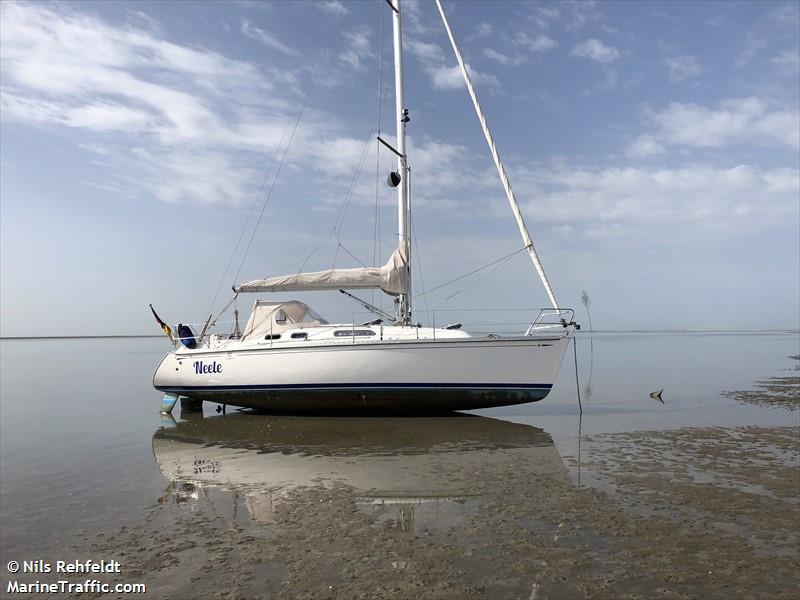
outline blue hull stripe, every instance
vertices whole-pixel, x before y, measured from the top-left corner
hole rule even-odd
[[[381,383],[359,384],[348,383],[344,384],[295,384],[273,385],[232,385],[164,386],[156,386],[159,390],[171,392],[217,390],[221,391],[254,390],[322,390],[345,389],[421,389],[434,390],[438,389],[487,390],[514,390],[537,389],[548,390],[552,388],[552,384],[532,384],[485,383],[471,384],[441,383]]]

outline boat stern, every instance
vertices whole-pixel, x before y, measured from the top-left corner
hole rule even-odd
[[[153,376],[153,385],[155,389],[164,392],[161,405],[161,412],[165,414],[171,414],[180,396],[176,393],[164,391],[176,383],[176,378],[177,368],[175,364],[177,361],[173,352],[164,355],[157,367]]]

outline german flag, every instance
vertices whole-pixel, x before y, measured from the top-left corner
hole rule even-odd
[[[173,333],[171,327],[162,321],[154,309],[152,304],[149,304],[150,309],[156,320],[159,324],[164,332],[171,341],[174,341]]]

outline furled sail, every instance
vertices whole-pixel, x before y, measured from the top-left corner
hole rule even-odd
[[[236,293],[259,292],[311,291],[318,290],[369,288],[382,290],[388,294],[395,295],[407,292],[408,282],[408,265],[407,258],[401,248],[397,248],[383,267],[372,267],[341,269],[332,269],[324,271],[277,276],[245,282],[233,288]]]

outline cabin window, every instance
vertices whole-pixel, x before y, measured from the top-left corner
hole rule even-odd
[[[308,336],[306,332],[296,332],[291,334],[291,338],[293,339],[297,339],[306,340]]]
[[[338,330],[334,331],[334,336],[337,337],[364,337],[377,335],[374,331],[370,330],[360,330],[358,329],[354,330],[350,329],[348,330]]]
[[[263,338],[266,340],[276,340],[281,338],[281,334],[268,334]]]

